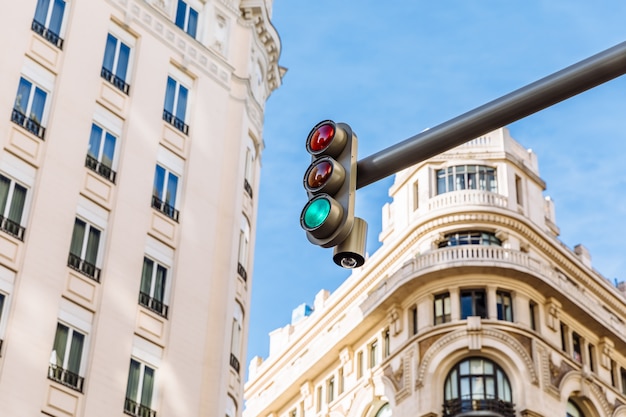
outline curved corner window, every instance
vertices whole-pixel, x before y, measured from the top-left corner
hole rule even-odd
[[[514,417],[515,413],[510,384],[507,376],[497,364],[485,358],[470,358],[460,362],[452,368],[445,381],[444,392],[443,417],[448,417],[472,415],[477,415],[476,412],[481,411],[480,415],[491,416]]]
[[[570,399],[567,403],[566,413],[566,417],[585,417],[584,415],[578,406]]]
[[[459,165],[437,170],[436,172],[437,182],[437,195],[449,192],[464,190],[480,190],[492,192],[497,192],[496,168],[479,165]]]
[[[376,417],[392,417],[392,412],[389,403],[386,403],[378,410],[375,416]]]
[[[482,231],[464,231],[461,232],[446,234],[443,240],[438,243],[438,248],[443,248],[451,246],[470,245],[500,246],[501,246],[501,241],[496,237],[494,233]]]

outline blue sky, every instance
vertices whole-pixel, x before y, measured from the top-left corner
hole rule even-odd
[[[323,249],[309,243],[299,224],[299,215],[307,199],[301,181],[310,159],[304,148],[307,135],[316,122],[327,119],[349,123],[359,138],[359,160],[372,154],[626,40],[626,1],[614,0],[593,2],[580,0],[448,0],[444,1],[396,0],[384,3],[367,0],[317,1],[274,0],[273,22],[283,42],[280,64],[288,69],[281,87],[270,96],[266,110],[259,204],[247,362],[254,356],[268,357],[270,331],[290,323],[292,309],[304,302],[312,305],[315,294],[322,288],[334,291],[350,274],[332,263],[332,249]],[[607,278],[626,281],[626,75],[509,125],[512,137],[538,154],[541,177],[547,182],[546,194],[555,200],[557,221],[563,243],[571,248],[582,242],[591,251],[593,266]],[[369,222],[367,249],[371,255],[380,245],[381,213],[393,176],[357,191],[356,214]]]

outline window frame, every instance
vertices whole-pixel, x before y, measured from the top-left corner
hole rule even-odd
[[[433,300],[433,311],[434,325],[438,325],[447,323],[451,322],[451,298],[449,292],[445,292],[443,293],[435,294]],[[441,303],[441,314],[438,314],[438,304],[439,300]]]
[[[31,194],[28,186],[8,175],[5,175],[3,171],[0,171],[0,184],[8,182],[6,198],[4,202],[4,206],[0,206],[0,230],[22,241],[24,240],[26,217],[30,203]],[[23,199],[21,202],[21,210],[14,206],[19,203],[19,199],[16,199],[16,187],[23,189]],[[19,209],[19,219],[12,218]]]
[[[156,396],[156,379],[157,369],[135,357],[131,357],[130,361],[125,398],[124,411],[134,416],[154,415],[149,412],[147,414],[145,410],[155,411],[152,408],[154,400]],[[134,391],[136,391],[135,398],[129,396],[131,389],[131,373],[133,369],[133,363],[136,363],[139,368],[139,373],[137,377],[137,385]],[[152,372],[152,379],[148,394],[145,391],[146,373],[146,369],[150,369]],[[149,394],[149,399],[144,401],[144,395]]]
[[[160,262],[144,254],[139,293],[139,304],[145,307],[163,317],[168,319],[169,305],[168,307],[169,293],[169,278],[170,272],[168,266],[164,265]],[[155,296],[157,287],[157,282],[160,270],[163,271],[163,278],[161,299]],[[148,284],[148,292],[144,292],[146,280],[146,262],[151,262],[151,271]]]
[[[451,192],[467,190],[472,190],[498,193],[497,167],[485,165],[471,164],[464,164],[462,165],[455,165],[435,170],[435,179],[436,183],[434,188],[436,195],[439,195]]]
[[[503,321],[514,323],[514,314],[513,297],[511,291],[497,290],[496,293],[496,303],[497,319]],[[505,304],[504,300],[508,300],[508,305]]]
[[[63,45],[63,36],[65,32],[66,22],[66,18],[68,7],[68,2],[61,0],[38,0],[36,6],[31,27],[33,31],[41,36],[50,43],[62,50]],[[60,24],[58,30],[53,30],[50,26],[52,18],[55,13],[55,7],[58,3],[63,5],[60,17]],[[41,10],[41,14],[45,14],[45,18],[43,22],[37,20],[40,9],[45,1],[48,1],[47,10]]]
[[[50,364],[48,374],[48,378],[70,388],[83,393],[84,375],[86,364],[85,356],[87,347],[87,341],[88,335],[71,325],[58,320],[50,360]],[[73,361],[71,357],[73,353],[77,353],[74,349],[75,335],[80,335],[82,339],[78,354],[78,369],[70,369],[70,362]],[[57,342],[60,341],[59,336],[61,328],[66,329],[65,344],[63,347],[63,357],[60,364],[58,362],[59,356],[57,350]]]
[[[99,282],[100,278],[101,252],[102,252],[104,231],[89,221],[79,216],[76,216],[72,232],[68,262],[68,266],[89,277]],[[91,259],[87,259],[89,245],[94,244],[91,240],[92,235],[91,233],[92,229],[98,232],[95,253],[95,258],[92,263]],[[83,224],[84,229],[80,244],[80,253],[73,252],[73,248],[78,246],[78,242],[75,241],[76,233],[76,228],[79,222]]]
[[[184,134],[188,136],[189,126],[188,121],[191,93],[192,80],[188,77],[184,77],[181,71],[177,71],[174,75],[172,70],[168,75],[166,83],[166,87],[164,96],[163,115],[163,120]],[[184,96],[184,103],[181,105],[181,96]]]
[[[132,65],[134,54],[134,40],[131,36],[126,34],[119,28],[116,27],[108,32],[105,44],[101,72],[101,77],[107,81],[125,94],[129,95],[130,86],[129,79],[132,72]],[[127,49],[126,65],[121,69],[120,63],[122,52]],[[108,69],[107,57],[112,57],[112,61]],[[112,46],[113,51],[109,51]],[[113,47],[111,42],[114,43]]]
[[[460,317],[462,321],[470,317],[476,316],[484,319],[488,318],[488,312],[487,291],[482,288],[472,288],[468,289],[462,289],[459,294],[460,310]],[[466,306],[464,303],[464,299],[469,295],[471,311],[467,311]],[[480,300],[478,296],[482,296],[482,306],[478,304]]]
[[[198,36],[198,31],[200,20],[200,12],[195,8],[187,1],[182,0],[178,0],[176,7],[174,21],[175,25],[190,36],[196,40]],[[195,18],[194,27],[190,28],[192,15]],[[181,17],[181,5],[183,5],[184,9],[182,18],[182,22],[180,21]]]

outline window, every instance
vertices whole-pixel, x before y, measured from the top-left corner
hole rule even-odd
[[[179,211],[175,208],[178,188],[178,176],[159,164],[156,165],[153,189],[152,203],[152,207],[158,210],[177,222],[179,218]]]
[[[580,363],[582,362],[582,341],[580,335],[579,336],[576,332],[572,332],[572,355],[573,359]]]
[[[538,308],[536,303],[530,300],[529,305],[530,325],[531,329],[535,331],[537,330],[537,308]]]
[[[166,88],[164,107],[163,119],[177,129],[187,135],[189,127],[185,122],[186,121],[187,103],[189,91],[186,87],[170,76],[168,76]]]
[[[444,388],[444,394],[443,417],[450,417],[474,411],[492,411],[503,417],[515,417],[510,384],[506,375],[498,365],[491,361],[483,358],[469,358],[455,365],[446,378]]]
[[[239,359],[241,355],[243,325],[243,321],[244,315],[242,306],[237,302],[235,304],[235,309],[233,317],[231,340],[231,347],[230,364],[233,369],[239,374],[240,366]]]
[[[198,12],[182,0],[178,0],[178,4],[177,8],[175,24],[184,31],[194,38],[196,37],[198,20]]]
[[[117,139],[115,135],[93,122],[91,131],[88,150],[85,165],[96,173],[114,183],[116,178],[116,173],[113,169],[113,163],[115,155],[116,143]]]
[[[616,375],[617,369],[616,364],[614,360],[611,360],[610,364],[611,384],[613,387],[617,388],[617,379]]]
[[[376,366],[378,361],[378,350],[377,352],[378,346],[378,341],[376,340],[369,345],[369,367],[372,368]]]
[[[626,369],[625,369],[622,367],[620,367],[620,372],[621,386],[622,384],[621,390],[623,395],[626,395]]]
[[[434,301],[434,325],[446,323],[451,321],[451,314],[450,293],[443,293],[435,296]]]
[[[567,328],[565,324],[561,322],[560,325],[561,346],[562,351],[566,352],[567,350]]]
[[[243,279],[245,282],[247,279],[247,270],[249,246],[250,232],[250,225],[246,217],[243,216],[239,239],[238,258],[238,262],[237,269],[238,273]]]
[[[383,336],[384,342],[384,349],[383,353],[385,358],[389,356],[390,354],[390,331],[387,327],[384,332]]]
[[[45,129],[42,125],[47,95],[47,93],[41,88],[25,78],[21,76],[12,115],[12,121],[38,137],[44,139]]]
[[[78,391],[82,393],[84,377],[80,376],[81,364],[85,342],[85,335],[76,330],[61,323],[58,323],[52,351],[50,359],[50,363],[48,377],[53,380]]]
[[[415,181],[413,184],[413,211],[416,211],[419,207],[419,186],[418,181]]]
[[[251,199],[253,196],[252,184],[254,183],[254,163],[255,157],[252,150],[249,146],[246,150],[246,155],[244,171],[244,189]]]
[[[458,232],[446,234],[441,242],[437,243],[439,248],[443,248],[452,246],[471,245],[501,246],[501,241],[496,237],[494,233],[482,231],[466,231],[462,232]]]
[[[522,180],[519,176],[515,175],[515,183],[516,201],[519,206],[523,206],[523,195]]]
[[[63,44],[63,39],[60,37],[62,29],[66,2],[63,0],[38,0],[34,18],[31,26],[32,30],[40,35],[54,45],[61,49]]]
[[[436,171],[437,181],[437,195],[444,193],[463,190],[479,190],[493,192],[497,192],[496,169],[491,167],[476,165],[464,165],[462,166],[455,166],[442,169]]]
[[[167,276],[167,268],[151,259],[144,257],[140,292],[139,299],[139,303],[167,319],[168,307],[165,303],[166,284]]]
[[[409,309],[409,324],[411,331],[411,335],[416,335],[418,332],[418,324],[417,320],[418,320],[417,306],[415,305]]]
[[[229,395],[227,397],[227,403],[226,408],[225,417],[236,417],[237,415],[237,405],[234,399]]]
[[[513,322],[513,307],[511,294],[509,292],[497,291],[496,294],[497,318],[498,320],[502,320],[510,322]]]
[[[124,411],[132,416],[143,417],[153,417],[157,414],[151,408],[154,386],[155,370],[149,366],[135,360],[131,358],[126,393],[126,398],[124,407]]]
[[[477,316],[483,318],[487,318],[486,299],[485,290],[465,290],[460,292],[461,314],[461,319],[466,319],[471,316]]]
[[[335,381],[334,375],[328,379],[327,384],[327,392],[326,390],[327,396],[327,403],[334,401]]]
[[[344,377],[344,371],[343,367],[342,367],[338,369],[338,394],[341,395],[344,391],[345,378]]]
[[[9,234],[23,241],[25,228],[22,225],[22,219],[24,211],[27,191],[26,187],[5,176],[0,173],[0,229]]]
[[[595,346],[589,343],[588,347],[589,367],[591,372],[595,372]]]
[[[99,282],[100,274],[100,270],[97,266],[99,248],[101,235],[101,231],[92,225],[76,217],[71,241],[68,265],[69,266],[87,276]]]
[[[115,36],[109,33],[107,39],[101,73],[101,77],[109,82],[127,95],[129,92],[129,85],[126,81],[127,73],[129,66],[130,54],[131,48],[125,43],[120,40]]]
[[[376,417],[392,417],[392,413],[391,408],[389,405],[389,403],[386,403],[378,410],[375,416]]]
[[[584,417],[584,415],[580,409],[572,400],[568,400],[567,404],[566,413],[566,417]]]

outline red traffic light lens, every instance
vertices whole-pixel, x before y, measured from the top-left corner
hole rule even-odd
[[[331,177],[333,169],[333,164],[326,160],[322,160],[314,165],[310,170],[307,180],[307,184],[310,189],[317,189],[323,186],[330,177]]]
[[[335,135],[335,128],[334,124],[329,123],[325,123],[318,126],[309,136],[309,145],[310,150],[316,153],[322,151],[329,146],[333,139]]]

